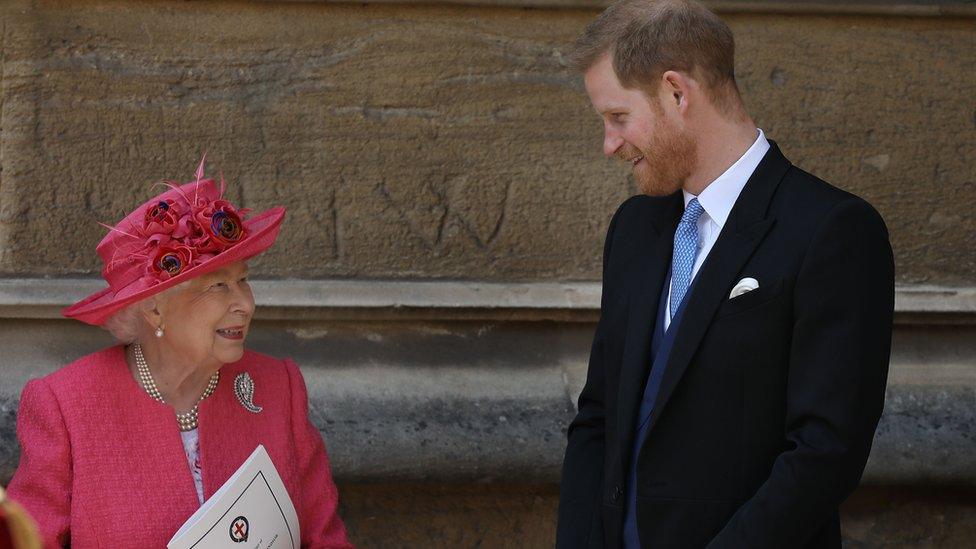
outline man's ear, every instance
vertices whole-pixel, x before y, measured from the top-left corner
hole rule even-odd
[[[684,114],[687,110],[689,105],[692,88],[694,82],[686,75],[677,71],[670,70],[663,73],[661,79],[661,95],[665,105],[673,105],[680,113]]]

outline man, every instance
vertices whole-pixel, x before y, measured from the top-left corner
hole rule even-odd
[[[632,0],[612,5],[589,26],[576,45],[573,57],[605,129],[604,153],[630,163],[641,194],[626,201],[613,216],[605,243],[601,312],[577,416],[570,426],[562,478],[557,547],[840,547],[838,507],[859,482],[883,406],[893,314],[893,262],[885,225],[876,211],[864,201],[793,166],[754,123],[744,108],[733,76],[733,34],[721,20],[695,1]]]

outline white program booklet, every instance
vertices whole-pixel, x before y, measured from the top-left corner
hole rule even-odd
[[[167,549],[202,549],[233,548],[264,549],[269,548],[298,549],[300,545],[300,534],[297,513],[283,483],[264,446],[259,444],[251,455],[217,492],[206,501],[184,524],[168,543]]]

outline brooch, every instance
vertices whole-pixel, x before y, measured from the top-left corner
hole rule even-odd
[[[246,371],[237,375],[234,384],[234,391],[237,398],[240,403],[244,408],[253,413],[257,413],[262,412],[263,408],[254,404],[254,391],[255,385],[252,377]]]

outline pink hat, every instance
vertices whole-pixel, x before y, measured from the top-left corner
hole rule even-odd
[[[203,179],[204,162],[202,160],[196,174],[196,181],[179,186],[167,182],[170,189],[143,204],[117,224],[102,240],[96,249],[103,262],[102,276],[110,286],[63,310],[64,316],[95,325],[102,325],[111,316],[126,306],[163,291],[180,283],[232,263],[246,260],[264,251],[274,243],[285,214],[284,207],[274,207],[246,220],[242,219],[249,210],[239,210],[222,198],[225,185],[222,177],[219,187],[214,179]]]

